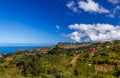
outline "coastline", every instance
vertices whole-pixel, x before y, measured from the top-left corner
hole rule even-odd
[[[28,46],[0,46],[0,54],[11,54],[17,52],[15,51],[24,50],[34,50],[38,48],[47,48],[52,46],[34,46],[30,45]]]

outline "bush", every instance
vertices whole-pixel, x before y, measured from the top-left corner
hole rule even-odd
[[[5,61],[5,59],[4,58],[0,58],[0,63],[4,63]]]
[[[39,57],[35,56],[37,57],[33,56],[32,57],[30,56],[25,57],[27,58],[20,59],[22,60],[15,65],[22,68],[22,74],[25,76],[32,75],[36,76],[40,75],[40,74],[42,71],[41,63]]]
[[[119,68],[116,72],[115,70],[114,76],[119,77],[120,75],[120,70]]]
[[[98,74],[93,77],[95,78],[117,78],[112,75],[106,75],[102,74]]]
[[[59,74],[55,77],[58,78],[76,78],[76,76],[69,72],[61,73],[62,72],[58,73]]]

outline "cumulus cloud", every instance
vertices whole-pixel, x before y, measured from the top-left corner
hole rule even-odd
[[[108,41],[112,40],[116,40],[120,39],[120,26],[116,26],[109,24],[103,24],[97,23],[99,24],[79,24],[69,25],[69,29],[74,30],[75,30],[75,31],[69,34],[68,33],[68,37],[72,38],[70,39],[77,41],[75,42],[79,42],[83,40],[81,39],[85,39],[82,41],[106,41],[110,40]]]
[[[118,4],[119,2],[119,0],[109,0],[107,1],[114,4]]]
[[[79,12],[81,9],[87,12],[91,12],[100,13],[109,13],[109,10],[103,7],[96,2],[92,0],[87,0],[87,2],[85,1],[81,1],[81,0],[77,2],[73,1],[69,1],[66,5],[67,7],[75,12]]]
[[[76,31],[74,32],[69,35],[71,39],[72,39],[78,42],[80,41],[80,36],[78,32]]]
[[[84,11],[91,12],[104,13],[109,13],[109,10],[106,9],[100,5],[98,3],[93,1],[94,0],[87,0],[87,2],[83,1],[79,1],[78,4],[79,4],[79,8],[83,9]]]
[[[66,5],[67,7],[75,12],[78,12],[78,8],[75,6],[75,2],[73,1],[69,1]]]

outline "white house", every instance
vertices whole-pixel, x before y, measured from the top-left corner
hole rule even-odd
[[[2,56],[4,55],[0,54],[0,58],[4,57]]]

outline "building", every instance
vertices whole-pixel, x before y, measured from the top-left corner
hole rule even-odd
[[[95,55],[95,48],[89,48],[89,53],[90,51],[91,55]]]
[[[43,49],[39,48],[34,51],[37,52],[39,54],[47,54],[48,53],[48,49]]]
[[[4,55],[0,54],[0,58],[4,57],[2,56]]]

